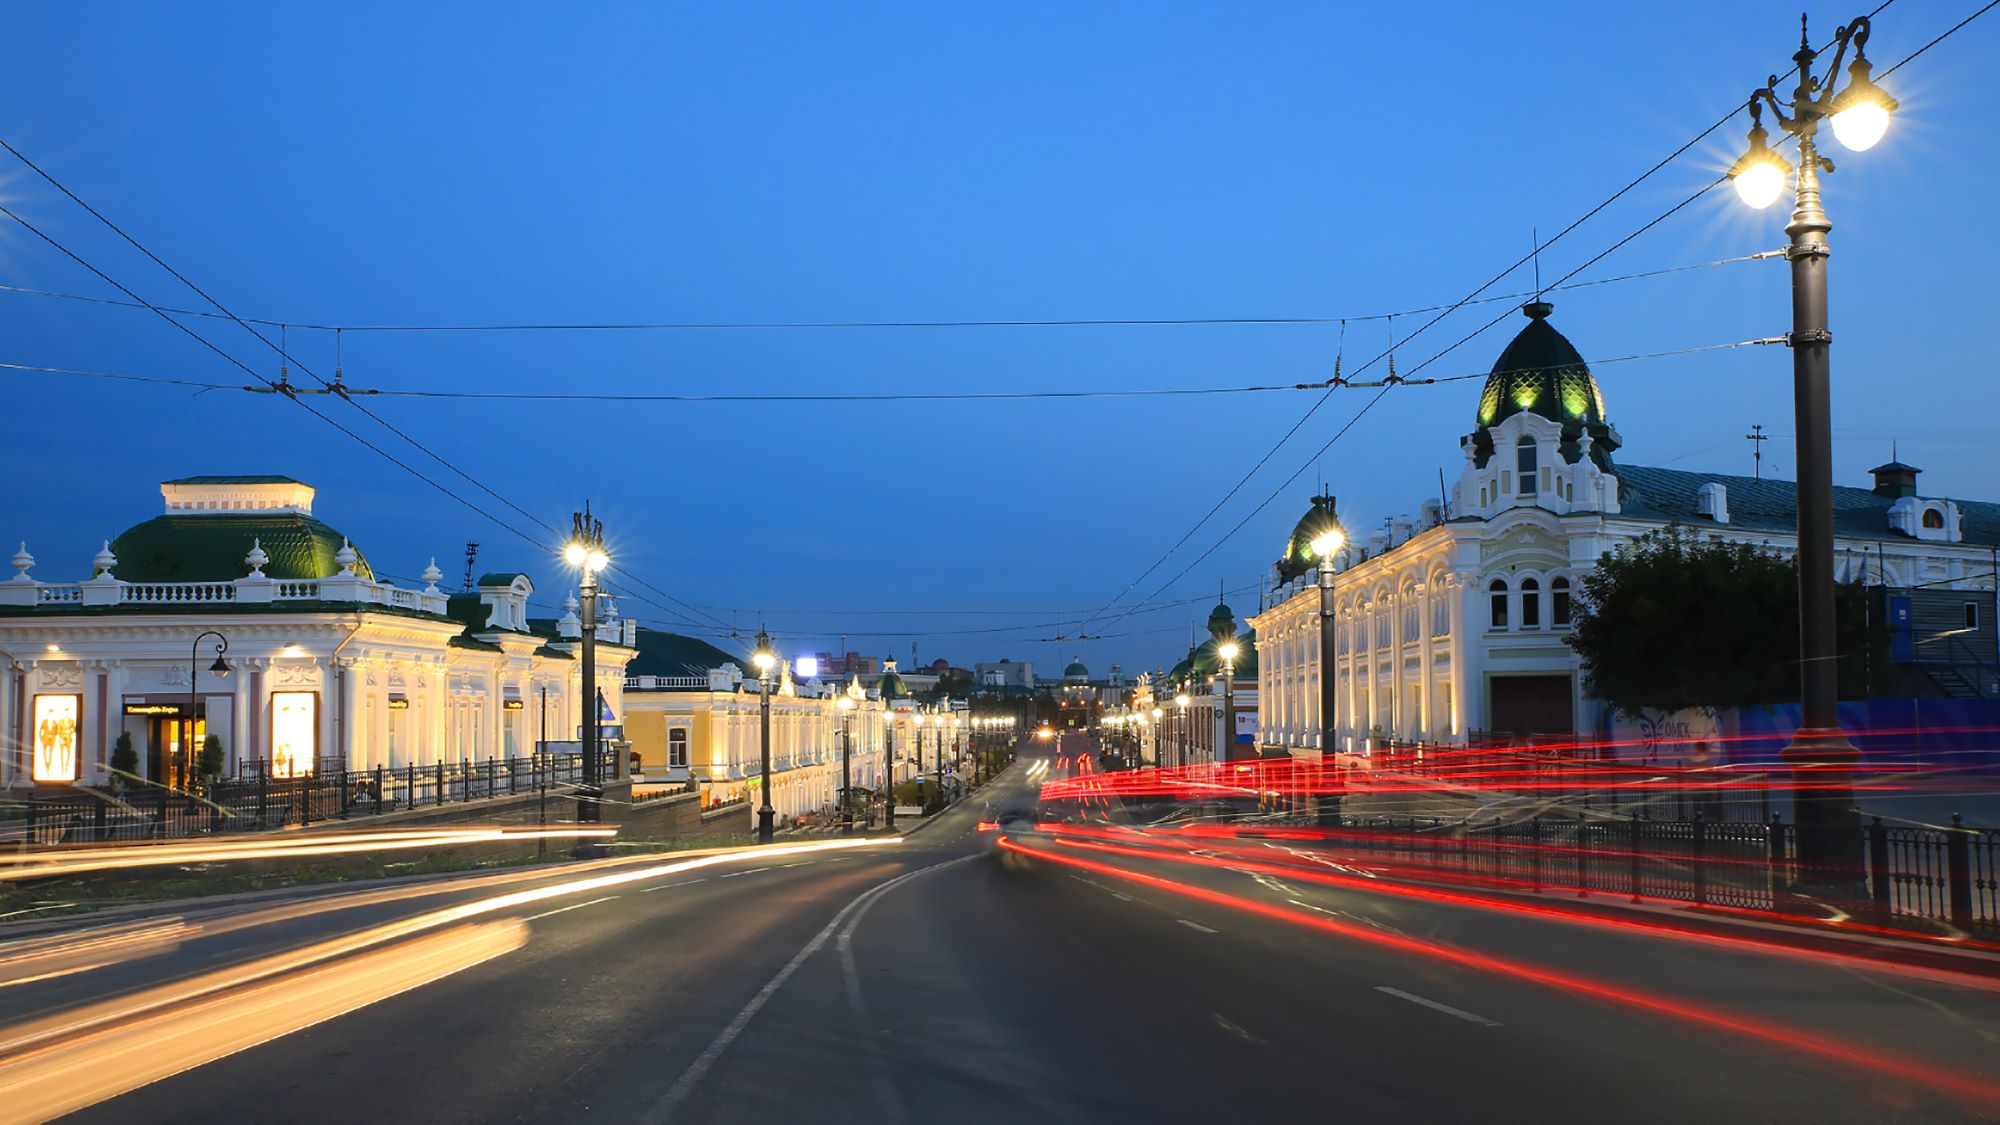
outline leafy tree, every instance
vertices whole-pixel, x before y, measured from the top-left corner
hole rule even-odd
[[[197,775],[206,780],[213,779],[222,775],[224,764],[224,751],[222,742],[218,735],[212,733],[206,735],[197,759],[196,768]]]
[[[121,730],[113,744],[109,765],[114,772],[113,783],[122,785],[128,778],[119,775],[136,775],[139,763],[130,732]]]
[[[1797,569],[1793,560],[1755,546],[1698,534],[1678,525],[1670,525],[1604,557],[1584,580],[1573,613],[1575,629],[1567,641],[1582,659],[1586,691],[1628,715],[1650,710],[1713,709],[1795,701],[1799,695]],[[1838,591],[1837,637],[1842,654],[1842,694],[1855,697],[1864,691],[1867,640],[1863,591],[1851,585]]]

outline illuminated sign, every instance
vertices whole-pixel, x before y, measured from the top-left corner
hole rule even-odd
[[[819,673],[819,663],[816,656],[799,656],[794,663],[794,670],[799,678],[810,679],[817,677]]]
[[[519,699],[506,699],[503,704],[504,709],[510,711],[517,711],[524,709],[524,702]]]
[[[402,711],[409,709],[409,701],[403,697],[391,697],[387,703],[387,709],[393,711]]]
[[[186,708],[182,704],[159,703],[126,703],[123,709],[125,715],[186,717]]]
[[[284,777],[300,776],[313,772],[317,757],[317,692],[274,692],[271,697],[272,717],[271,771],[273,776]]]
[[[81,694],[36,694],[33,705],[33,779],[38,782],[68,783],[78,781],[80,774],[80,732]]]

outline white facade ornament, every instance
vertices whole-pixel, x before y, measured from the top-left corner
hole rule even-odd
[[[12,557],[11,563],[17,572],[12,580],[19,582],[30,582],[34,581],[27,572],[35,565],[35,559],[27,550],[23,540],[16,552]]]
[[[253,538],[253,547],[246,555],[244,559],[245,564],[250,567],[250,574],[254,577],[264,577],[262,570],[269,560],[269,556],[261,547],[261,538]]]
[[[434,555],[426,568],[422,571],[420,578],[427,583],[424,593],[435,594],[440,593],[437,583],[443,578],[443,573],[437,565]]]
[[[93,577],[108,576],[113,568],[117,565],[117,559],[110,549],[108,540],[103,540],[100,550],[93,558]]]
[[[579,639],[582,635],[582,627],[578,612],[580,605],[574,594],[566,595],[564,605],[565,613],[558,623],[559,634],[564,638]]]
[[[343,536],[343,546],[334,556],[335,561],[341,566],[340,575],[345,576],[354,576],[354,567],[359,560],[359,556],[347,539]]]

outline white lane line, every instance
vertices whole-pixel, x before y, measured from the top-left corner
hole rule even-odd
[[[767,866],[749,870],[733,872],[719,876],[722,879],[734,878],[739,876],[753,874],[773,869]]]
[[[1500,1023],[1479,1015],[1389,986],[1376,986],[1376,990],[1466,1021],[1490,1027],[1501,1027]]]
[[[1204,933],[1213,934],[1220,932],[1215,929],[1184,918],[1177,918],[1176,921],[1180,924]]]
[[[575,910],[591,905],[615,899],[621,896],[613,895],[599,898],[554,909],[530,916],[523,921],[532,921]]]
[[[707,881],[705,877],[690,880],[686,880],[647,888],[642,888],[639,893],[651,893],[656,891],[700,883]]]
[[[856,909],[870,903],[894,887],[917,876],[977,857],[963,857],[907,872],[870,888],[851,900],[769,980],[731,1020],[642,1119],[650,1125],[669,1120],[675,1107],[688,1096],[722,1054],[742,1033],[757,1013],[810,956],[819,950]]]
[[[1115,891],[1108,892],[1114,897],[1123,901],[1130,902],[1135,900],[1132,896]]]
[[[776,869],[785,869],[800,866],[808,865],[817,861],[801,861],[782,865],[778,865]]]

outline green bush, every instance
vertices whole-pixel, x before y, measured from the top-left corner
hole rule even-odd
[[[223,771],[224,763],[224,748],[219,736],[211,733],[205,737],[197,759],[196,773],[205,780],[219,777]]]
[[[110,768],[118,774],[136,775],[138,771],[138,756],[129,731],[121,731],[114,742],[109,762]]]
[[[925,804],[928,798],[935,795],[935,789],[927,783],[920,784],[916,779],[899,784],[895,790],[896,805],[908,806]]]

